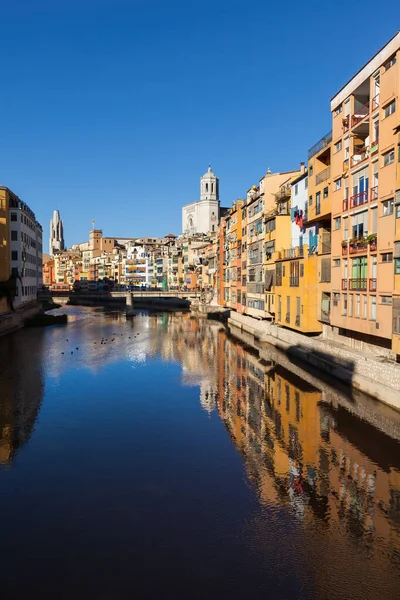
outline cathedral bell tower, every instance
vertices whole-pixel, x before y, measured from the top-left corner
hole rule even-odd
[[[219,201],[219,180],[216,176],[212,171],[210,165],[207,172],[201,177],[200,182],[200,200],[202,201],[206,200]]]

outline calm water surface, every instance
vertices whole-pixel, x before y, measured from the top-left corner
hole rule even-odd
[[[378,423],[370,423],[371,400],[341,396],[313,383],[299,368],[287,369],[265,350],[261,358],[225,333],[218,323],[194,320],[187,315],[140,314],[128,322],[122,313],[69,307],[70,323],[65,327],[23,330],[0,340],[0,578],[2,598],[103,599],[159,598],[396,599],[400,598],[400,415],[378,406]]]

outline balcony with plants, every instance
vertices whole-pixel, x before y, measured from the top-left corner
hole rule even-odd
[[[344,240],[341,242],[342,250],[342,255],[363,253],[366,254],[369,248],[369,252],[376,252],[377,248],[377,234],[371,234],[352,238],[349,240]]]

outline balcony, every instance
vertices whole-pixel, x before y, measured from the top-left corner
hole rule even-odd
[[[368,244],[367,240],[362,238],[356,241],[350,241],[349,244],[349,254],[365,253],[367,252]]]
[[[247,293],[250,294],[264,294],[264,283],[248,283],[247,286]]]
[[[351,167],[355,167],[356,166],[368,158],[369,154],[369,147],[367,146],[362,146],[364,147],[359,147],[357,151],[352,155],[351,160]]]
[[[282,260],[289,259],[300,258],[304,257],[304,247],[302,247],[298,246],[293,248],[285,249],[281,252],[279,254],[280,259]]]
[[[318,153],[331,143],[332,139],[332,131],[330,131],[308,150],[308,160],[309,160]]]
[[[342,241],[341,245],[342,247],[342,254],[343,256],[347,256],[348,252],[348,242],[346,241]]]
[[[329,179],[330,178],[330,174],[331,170],[329,165],[327,168],[326,168],[318,174],[316,176],[316,185],[318,185],[323,182]]]
[[[281,187],[279,191],[279,192],[275,194],[275,198],[276,202],[279,202],[287,200],[291,197],[291,186],[290,184],[286,184],[282,186]]]
[[[377,279],[375,278],[370,278],[369,281],[369,291],[372,292],[376,292],[377,290]]]
[[[342,119],[343,131],[345,133],[349,130],[350,126],[350,118],[351,117],[347,116]]]
[[[359,107],[351,117],[351,127],[353,127],[362,121],[368,116],[370,108],[370,102],[368,101],[367,103],[362,106]]]
[[[366,278],[352,278],[347,281],[349,281],[349,285],[348,289],[351,291],[367,291],[367,285],[368,279]]]
[[[364,191],[356,194],[350,197],[350,208],[354,208],[362,205],[368,203],[368,190]]]

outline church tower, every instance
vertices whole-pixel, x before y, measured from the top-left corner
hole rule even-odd
[[[219,187],[219,178],[213,173],[210,165],[206,173],[200,179],[200,199],[182,207],[182,232],[186,235],[206,234],[216,232],[218,225],[220,214]]]
[[[200,200],[202,201],[206,200],[219,201],[219,180],[216,176],[212,171],[210,165],[207,172],[200,178]]]

